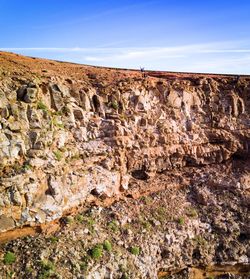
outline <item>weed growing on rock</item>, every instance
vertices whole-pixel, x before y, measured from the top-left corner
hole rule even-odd
[[[65,219],[66,224],[72,224],[74,222],[74,218],[70,216],[66,216]]]
[[[77,214],[75,218],[76,220],[77,221],[80,223],[82,223],[84,220],[84,216],[80,214],[78,214],[78,216]]]
[[[118,102],[116,100],[112,102],[111,103],[111,107],[116,110],[119,108]]]
[[[110,241],[109,240],[105,240],[103,244],[104,251],[105,250],[109,252],[111,252],[112,248],[112,245]]]
[[[134,246],[133,245],[130,249],[131,254],[132,254],[136,256],[140,254],[140,247]]]
[[[58,242],[59,238],[54,236],[51,236],[49,239],[51,243],[54,243]]]
[[[108,228],[114,232],[116,232],[120,229],[119,228],[117,221],[114,220],[108,223]]]
[[[38,101],[37,105],[37,109],[40,109],[47,112],[48,111],[48,107],[40,100],[41,101]]]
[[[57,161],[60,161],[63,157],[63,153],[60,151],[58,150],[53,152],[55,156]]]
[[[15,278],[15,272],[13,271],[7,271],[7,278]]]
[[[198,245],[202,246],[206,246],[207,244],[206,238],[205,240],[202,236],[198,235],[193,238],[193,239]]]
[[[16,261],[16,257],[14,253],[9,251],[4,255],[4,260],[3,258],[4,263],[8,265],[14,263]]]
[[[93,247],[90,251],[90,253],[91,257],[95,260],[97,260],[101,258],[103,254],[103,246],[101,244],[97,244],[97,245]]]
[[[179,223],[177,224],[184,225],[185,224],[185,220],[184,217],[179,217],[177,221]]]
[[[187,214],[187,216],[194,218],[198,216],[198,214],[196,210],[197,209],[191,208],[189,208],[186,214]]]
[[[49,278],[50,276],[54,274],[55,268],[54,263],[48,260],[43,260],[40,262],[41,272],[38,278],[41,279]]]
[[[84,261],[79,264],[81,271],[86,272],[88,267],[88,263]]]

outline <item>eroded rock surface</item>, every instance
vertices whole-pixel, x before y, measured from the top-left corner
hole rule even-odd
[[[250,144],[250,77],[186,74],[173,74],[150,72],[144,77],[137,71],[107,69],[28,58],[0,52],[0,205],[0,233],[29,225],[33,226],[46,223],[60,218],[66,213],[82,204],[99,203],[106,200],[116,200],[128,196],[135,197],[165,189],[171,186],[188,187],[199,204],[218,208],[218,231],[230,233],[226,219],[220,220],[223,202],[223,197],[216,197],[210,192],[218,189],[238,189],[234,210],[240,215],[249,205],[250,175],[247,167]],[[244,237],[249,237],[249,220],[241,219],[234,229]],[[222,167],[221,179],[214,166],[218,165]],[[245,254],[244,261],[249,261],[249,250]],[[203,257],[198,250],[197,254],[198,262]],[[217,182],[212,182],[214,176]],[[241,207],[239,201],[245,204]],[[178,180],[174,174],[178,174]]]

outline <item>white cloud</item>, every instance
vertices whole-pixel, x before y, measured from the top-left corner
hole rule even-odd
[[[0,50],[17,52],[22,54],[31,55],[36,55],[43,57],[81,63],[92,63],[97,65],[118,67],[131,68],[137,68],[142,65],[149,69],[184,71],[213,72],[230,73],[228,72],[242,73],[246,73],[250,74],[250,54],[249,41],[226,41],[224,42],[217,42],[166,47],[106,47],[84,48],[80,47],[64,48],[47,47],[13,48],[0,48]]]

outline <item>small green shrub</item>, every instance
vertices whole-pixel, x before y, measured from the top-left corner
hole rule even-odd
[[[108,228],[114,232],[116,232],[120,229],[119,228],[117,221],[114,220],[108,223]]]
[[[54,243],[58,242],[59,238],[54,236],[51,236],[49,239],[51,243]]]
[[[16,261],[16,257],[14,253],[13,252],[9,252],[9,250],[4,256],[4,260],[3,260],[5,264],[11,264],[15,262]]]
[[[26,266],[25,272],[29,274],[33,272],[33,268],[29,266],[27,268]]]
[[[195,236],[193,239],[198,245],[205,246],[207,245],[207,242],[205,238],[199,235]]]
[[[55,270],[55,266],[54,266],[53,262],[52,262],[48,260],[42,260],[40,263],[40,265],[43,271],[44,270],[51,271]]]
[[[77,214],[75,218],[76,220],[77,221],[80,223],[82,223],[84,220],[84,216],[80,214],[78,214],[78,216]]]
[[[101,244],[97,244],[97,245],[93,247],[90,251],[90,253],[91,257],[95,260],[97,260],[101,258],[103,254],[103,246]]]
[[[7,278],[15,278],[14,275],[15,277],[15,272],[13,271],[7,271]]]
[[[53,263],[54,262],[52,262],[48,260],[43,260],[39,262],[41,263],[40,264],[41,270],[38,278],[41,279],[49,278],[55,273],[54,270],[55,272],[55,267]]]
[[[198,215],[197,211],[193,208],[189,208],[187,212],[187,216],[194,218],[198,216]]]
[[[37,109],[40,109],[44,111],[48,111],[48,107],[40,100],[41,101],[38,101],[37,105]]]
[[[92,217],[88,217],[87,222],[88,226],[92,227],[93,225],[94,227],[95,221]]]
[[[129,276],[125,273],[123,273],[121,277],[121,279],[129,279]]]
[[[59,161],[63,158],[63,153],[60,151],[58,150],[53,152],[55,157],[56,157],[56,160]]]
[[[133,255],[137,255],[136,256],[140,254],[140,247],[134,246],[133,245],[130,249],[130,251]]]
[[[111,107],[116,110],[119,108],[119,105],[117,101],[116,100],[111,102]]]
[[[150,231],[152,228],[152,226],[150,222],[148,221],[144,221],[140,224],[142,224],[143,228],[147,230],[148,231]]]
[[[26,171],[30,170],[32,167],[29,163],[25,163],[23,166],[23,170]]]
[[[82,263],[81,261],[79,265],[81,270],[82,271],[86,272],[88,267],[88,263],[84,261]]]
[[[179,217],[177,221],[180,225],[184,225],[185,224],[185,220],[184,217]]]
[[[73,217],[69,216],[66,216],[65,218],[65,222],[68,224],[72,224],[74,221]]]
[[[104,251],[105,250],[109,252],[111,252],[112,248],[112,245],[110,241],[109,240],[105,240],[103,244]]]

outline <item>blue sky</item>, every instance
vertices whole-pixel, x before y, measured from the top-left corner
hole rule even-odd
[[[205,1],[183,0],[102,0],[89,1],[79,0],[0,0],[0,50],[10,51],[26,55],[69,61],[87,64],[129,68],[140,68],[175,71],[184,71],[250,74],[250,0],[244,0],[216,0]]]

